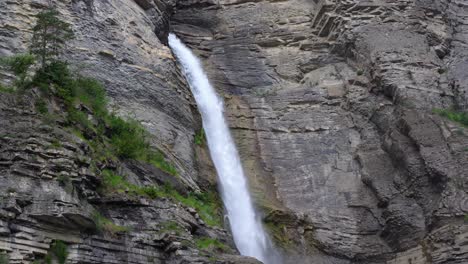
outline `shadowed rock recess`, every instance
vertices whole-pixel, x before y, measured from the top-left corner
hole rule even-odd
[[[64,58],[83,75],[95,78],[104,84],[113,108],[119,115],[136,119],[149,131],[152,147],[159,149],[178,172],[176,177],[140,162],[119,159],[110,165],[126,176],[135,186],[153,186],[171,182],[181,193],[215,191],[216,175],[205,144],[195,144],[194,140],[201,131],[201,119],[189,89],[166,42],[169,30],[173,31],[200,56],[213,85],[226,101],[226,114],[250,183],[250,188],[266,227],[286,263],[342,264],[361,263],[415,264],[430,263],[468,263],[468,128],[435,113],[434,109],[455,109],[468,112],[468,3],[463,0],[193,0],[0,0],[0,57],[27,51],[35,15],[52,3],[59,12],[61,18],[71,24],[75,35]],[[239,256],[228,229],[206,225],[195,209],[168,198],[135,197],[124,194],[102,195],[102,180],[90,157],[90,143],[78,137],[58,121],[53,124],[36,111],[37,88],[22,94],[0,93],[0,257],[12,263],[41,263],[58,239],[66,244],[68,253],[67,263],[259,263],[251,258]],[[112,233],[99,231],[97,213],[126,231]],[[14,78],[8,71],[0,68],[0,83],[7,84]],[[205,248],[201,242],[208,237],[223,246]],[[60,110],[60,104],[50,99],[48,106]]]

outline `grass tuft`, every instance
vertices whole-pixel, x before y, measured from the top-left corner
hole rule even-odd
[[[0,83],[0,93],[10,93],[10,94],[15,92],[16,90],[14,88],[4,85]]]
[[[125,193],[132,196],[144,196],[152,199],[161,198],[168,198],[181,203],[189,207],[195,208],[203,221],[210,226],[222,226],[221,212],[222,206],[219,198],[216,193],[212,192],[194,193],[190,193],[185,196],[181,194],[171,186],[167,185],[161,187],[159,186],[148,186],[142,187],[129,183],[123,176],[116,174],[110,170],[104,170],[102,173],[102,186],[101,193],[114,193],[123,194]]]
[[[107,233],[113,235],[120,233],[128,232],[131,229],[128,227],[120,226],[114,223],[110,220],[103,216],[103,215],[96,211],[93,215],[93,219],[95,223],[97,231],[103,233]]]
[[[206,139],[204,129],[202,129],[196,133],[194,137],[194,143],[197,145],[202,146],[206,143]]]
[[[465,127],[468,127],[468,112],[460,112],[448,109],[434,109],[433,112],[438,114],[450,120],[458,123]]]
[[[218,240],[206,237],[202,238],[199,238],[195,240],[195,243],[198,248],[202,250],[215,251],[220,251],[224,252],[228,250],[228,248],[226,245],[219,241]]]

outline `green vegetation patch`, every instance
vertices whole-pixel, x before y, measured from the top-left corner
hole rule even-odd
[[[48,109],[46,101],[43,98],[39,98],[35,103],[35,107],[38,113],[44,114],[48,113]]]
[[[215,251],[219,251],[224,252],[228,251],[229,247],[224,244],[218,240],[216,239],[206,237],[200,238],[199,238],[195,240],[196,247],[202,250]]]
[[[189,207],[195,208],[203,221],[210,226],[222,226],[221,210],[222,206],[219,198],[215,192],[191,193],[185,196],[181,194],[171,186],[167,185],[161,187],[159,186],[148,186],[142,187],[129,183],[123,176],[116,174],[110,170],[104,170],[102,174],[103,178],[102,187],[103,185],[102,193],[119,193],[121,194],[125,193],[132,196],[144,196],[152,199],[161,198],[168,198],[181,203]]]
[[[14,88],[4,85],[0,83],[0,93],[14,93],[16,90]]]
[[[68,250],[67,245],[62,241],[59,240],[55,241],[50,249],[50,252],[56,257],[59,264],[65,264],[66,260],[68,256]]]
[[[203,146],[206,142],[206,138],[205,134],[204,129],[202,129],[196,133],[194,137],[194,142],[196,145]]]
[[[165,156],[158,150],[153,150],[148,141],[148,134],[138,121],[130,119],[124,119],[108,112],[107,107],[108,101],[104,87],[97,80],[77,75],[70,70],[68,63],[58,59],[66,46],[66,42],[74,37],[70,25],[59,18],[59,12],[53,9],[47,9],[37,15],[37,21],[32,30],[33,36],[30,48],[31,54],[21,54],[1,59],[0,63],[6,67],[16,75],[17,79],[14,84],[14,88],[0,86],[0,92],[7,92],[20,91],[32,87],[39,87],[41,96],[35,103],[36,110],[43,115],[47,122],[51,124],[56,123],[51,119],[59,117],[54,113],[49,113],[46,98],[55,98],[65,107],[66,119],[66,124],[74,130],[79,132],[87,140],[93,151],[93,160],[103,161],[117,157],[123,159],[134,159],[148,163],[172,175],[177,175],[176,167],[166,161]],[[32,78],[29,77],[30,67],[39,64]]]
[[[283,248],[288,248],[292,242],[288,237],[286,226],[283,224],[279,224],[274,222],[268,221],[263,223],[265,224],[264,225],[275,242]]]
[[[458,123],[465,127],[468,127],[468,112],[464,112],[456,111],[448,109],[434,109],[433,111],[438,114],[450,120]]]
[[[187,196],[183,196],[174,190],[170,190],[169,196],[174,198],[178,201],[187,206],[195,208],[203,221],[207,224],[211,226],[222,226],[222,217],[221,219],[222,207],[221,202],[219,198],[215,192],[191,193]]]
[[[130,231],[130,228],[128,227],[121,226],[114,223],[112,221],[105,217],[103,215],[96,211],[93,215],[93,219],[96,225],[96,229],[100,232],[103,233],[107,233],[113,235],[117,234],[118,233],[122,233]]]
[[[169,232],[169,231],[173,232],[177,235],[179,236],[180,235],[185,231],[177,222],[172,221],[168,221],[161,224],[161,228],[160,231],[163,232]]]
[[[7,67],[11,71],[16,75],[16,79],[14,84],[17,88],[21,90],[30,87],[31,82],[28,76],[29,69],[34,65],[35,61],[35,57],[30,54],[20,54],[9,57],[0,59],[0,64]],[[6,91],[10,91],[15,89],[9,88],[11,89],[6,89]]]
[[[9,264],[9,258],[7,254],[5,253],[0,253],[0,264]]]

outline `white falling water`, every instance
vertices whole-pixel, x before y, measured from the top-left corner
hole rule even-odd
[[[180,63],[186,78],[202,115],[203,124],[211,156],[217,171],[219,180],[221,187],[223,201],[227,211],[234,240],[237,247],[242,255],[254,257],[265,263],[269,263],[276,262],[268,251],[270,247],[270,242],[268,237],[264,231],[260,221],[256,216],[249,192],[241,163],[235,146],[224,118],[223,111],[223,102],[217,95],[203,70],[199,59],[173,34],[169,34],[169,45]]]

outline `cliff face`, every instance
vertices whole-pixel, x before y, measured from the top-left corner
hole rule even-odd
[[[466,129],[433,113],[433,109],[456,107],[467,110],[467,48],[466,23],[468,7],[464,1],[297,1],[189,1],[179,0],[172,21],[172,29],[203,57],[212,82],[224,94],[227,104],[226,111],[259,206],[264,208],[265,217],[277,241],[285,250],[291,263],[463,263],[467,261],[467,229],[464,219],[467,209],[466,178],[468,174]]]
[[[67,263],[257,263],[251,259],[238,256],[229,233],[222,228],[208,226],[194,209],[167,198],[132,197],[124,193],[118,195],[99,192],[102,181],[97,172],[108,167],[116,169],[136,186],[157,186],[169,182],[182,192],[216,190],[213,184],[214,173],[205,148],[194,145],[193,137],[201,127],[200,118],[188,88],[177,67],[169,48],[162,44],[167,36],[168,18],[174,3],[155,1],[87,1],[52,1],[62,19],[71,24],[75,35],[64,58],[79,74],[96,78],[105,85],[113,108],[120,115],[138,119],[151,134],[151,145],[162,151],[170,163],[174,164],[178,172],[176,177],[141,162],[120,160],[110,164],[96,163],[98,168],[93,168],[89,141],[82,139],[63,126],[64,118],[60,104],[53,98],[46,98],[47,105],[59,115],[48,119],[36,111],[35,103],[39,100],[39,91],[34,89],[23,94],[2,93],[0,103],[0,259],[8,258],[10,263],[42,263],[55,241],[63,241],[68,249]],[[45,9],[50,1],[0,1],[0,56],[7,56],[27,50],[35,14]],[[213,239],[225,244],[221,250],[200,247],[196,242],[200,239]],[[10,72],[1,69],[0,82],[4,84],[13,79]],[[98,230],[101,224],[117,232]]]
[[[147,0],[70,0],[53,2],[64,20],[72,24],[76,36],[64,57],[82,74],[103,81],[117,113],[138,119],[151,134],[152,146],[161,150],[179,173],[178,179],[140,162],[122,161],[115,164],[136,186],[159,185],[170,180],[183,192],[213,189],[215,175],[206,148],[194,144],[193,138],[201,126],[201,120],[191,95],[170,51],[165,44],[169,27],[200,55],[214,85],[225,98],[227,115],[257,202],[270,232],[287,263],[462,263],[468,262],[468,229],[464,217],[468,210],[467,182],[468,130],[434,113],[432,109],[455,107],[466,111],[468,102],[468,24],[468,5],[462,0],[367,1],[295,0],[276,1],[208,0],[151,1]],[[91,168],[88,143],[63,127],[47,123],[33,107],[38,93],[34,90],[22,96],[2,94],[0,100],[0,252],[6,252],[11,263],[28,263],[44,258],[54,240],[63,240],[68,246],[68,263],[254,263],[252,259],[235,256],[231,238],[226,230],[206,225],[194,210],[169,199],[130,199],[124,195],[102,196],[98,191],[101,180]],[[49,1],[44,0],[0,1],[0,56],[26,51],[34,15],[44,9]],[[96,211],[129,231],[112,235],[96,233]],[[194,242],[199,237],[209,237],[224,242],[228,248],[223,254],[197,249]],[[0,83],[12,80],[8,72],[0,70]],[[58,108],[57,103],[50,99],[49,106]],[[178,228],[168,228],[168,224],[175,223]]]

